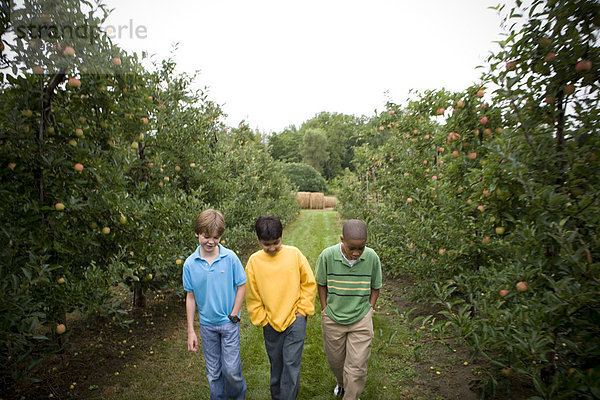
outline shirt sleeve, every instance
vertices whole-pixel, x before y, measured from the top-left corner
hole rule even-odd
[[[377,254],[375,254],[375,264],[373,267],[374,269],[372,274],[371,285],[372,289],[380,289],[382,286],[382,270],[380,260]]]
[[[314,314],[315,310],[314,304],[315,302],[317,289],[315,277],[308,261],[304,255],[300,252],[299,256],[300,264],[300,296],[297,309],[306,316]]]
[[[253,325],[258,326],[263,326],[267,324],[267,317],[265,307],[259,293],[253,270],[252,258],[250,258],[247,263],[246,270],[247,283],[246,288],[246,305],[249,317]]]
[[[192,286],[190,270],[189,265],[185,263],[183,268],[182,277],[184,290],[187,292],[193,292],[193,286]]]
[[[322,252],[319,256],[317,260],[315,278],[316,276],[316,283],[321,286],[327,286],[327,278],[326,257],[324,256],[324,252]]]

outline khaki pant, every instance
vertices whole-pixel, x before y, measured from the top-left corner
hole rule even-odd
[[[343,400],[357,400],[362,392],[366,383],[368,362],[370,355],[373,332],[373,325],[372,320],[373,308],[360,320],[350,325],[341,325],[335,322],[323,311],[321,322],[324,348],[329,365],[339,386],[344,388],[345,394]]]

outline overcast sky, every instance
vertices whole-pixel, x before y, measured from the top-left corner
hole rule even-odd
[[[484,64],[489,52],[497,48],[493,41],[501,39],[500,15],[487,7],[498,4],[491,0],[307,0],[300,1],[275,0],[104,0],[114,10],[105,26],[115,27],[111,37],[125,50],[138,52],[145,50],[159,60],[169,56],[174,43],[179,43],[178,50],[172,55],[180,71],[192,72],[199,69],[198,87],[208,86],[209,97],[221,105],[228,116],[226,123],[235,127],[242,119],[263,133],[278,132],[292,124],[298,126],[321,111],[372,116],[375,109],[382,110],[387,100],[402,103],[409,95],[409,89],[437,89],[462,90],[480,78],[482,72],[475,67]]]

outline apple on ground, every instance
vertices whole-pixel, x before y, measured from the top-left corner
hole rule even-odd
[[[65,325],[61,323],[56,326],[55,330],[58,335],[61,335],[65,333],[66,331],[66,327]]]

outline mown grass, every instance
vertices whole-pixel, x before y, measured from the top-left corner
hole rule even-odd
[[[133,331],[112,332],[116,364],[112,367],[109,359],[97,365],[81,365],[83,378],[74,388],[66,390],[64,386],[70,383],[61,382],[62,388],[45,388],[38,398],[48,398],[48,393],[53,391],[62,398],[111,399],[209,399],[209,391],[205,373],[204,361],[200,350],[196,353],[188,352],[184,302],[180,299],[171,301],[169,310],[158,308],[154,315],[148,315],[146,324],[168,324],[160,327],[160,334],[144,336],[144,344],[139,338],[134,350],[130,345],[134,337],[126,345],[121,341]],[[416,386],[414,367],[416,342],[413,337],[414,332],[408,319],[399,313],[392,303],[393,287],[386,287],[386,281],[374,317],[375,336],[373,341],[367,383],[361,399],[418,399],[431,398]],[[341,222],[336,211],[303,211],[298,219],[284,229],[283,243],[296,246],[304,253],[313,268],[320,253],[324,248],[338,242],[341,231]],[[333,399],[332,390],[336,382],[328,367],[322,345],[319,301],[317,297],[314,316],[309,317],[301,370],[301,385],[299,399]],[[244,306],[242,311],[241,352],[243,367],[243,375],[248,385],[247,399],[265,400],[270,398],[269,389],[270,368],[263,341],[262,329],[251,325]],[[118,355],[121,348],[126,350],[124,355]],[[65,358],[66,368],[72,359]]]

